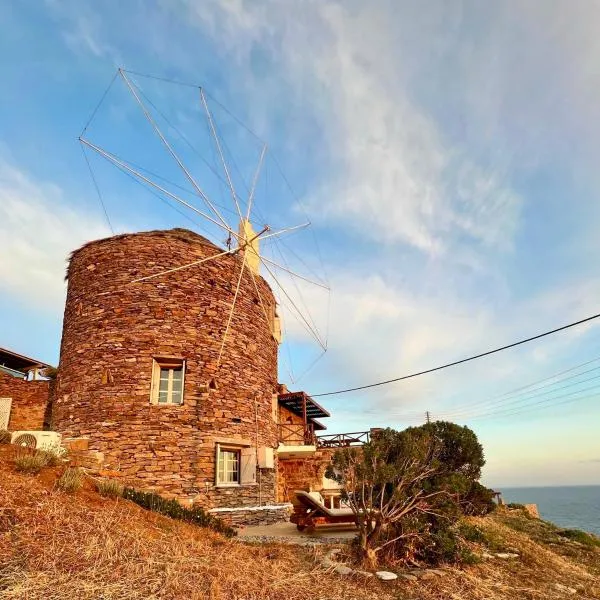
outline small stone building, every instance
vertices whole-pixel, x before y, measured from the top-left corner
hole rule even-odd
[[[49,400],[51,393],[52,381],[40,378],[40,374],[52,367],[45,363],[22,355],[4,348],[0,348],[0,430],[6,429],[11,431],[24,430],[41,430],[48,424],[49,416]]]

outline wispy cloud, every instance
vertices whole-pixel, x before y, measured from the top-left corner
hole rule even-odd
[[[4,247],[11,250],[0,252],[0,290],[37,310],[56,315],[62,314],[66,287],[64,280],[67,259],[70,252],[87,241],[110,234],[106,225],[88,214],[75,211],[65,204],[63,191],[53,183],[35,181],[31,176],[6,160],[0,157],[0,238]]]

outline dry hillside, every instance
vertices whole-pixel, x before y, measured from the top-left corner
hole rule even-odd
[[[485,533],[485,543],[473,542],[473,550],[478,554],[508,550],[519,554],[519,558],[505,559],[493,558],[465,568],[445,567],[443,575],[416,581],[398,580],[388,583],[338,575],[325,570],[316,559],[326,550],[322,547],[308,548],[272,544],[249,545],[148,512],[125,500],[100,498],[90,483],[73,495],[56,490],[54,485],[61,468],[47,468],[35,476],[16,474],[12,462],[12,447],[2,446],[0,452],[0,599],[72,599],[196,599],[295,600],[388,598],[413,600],[456,599],[466,600],[600,598],[600,547],[566,539],[543,523],[510,514],[470,521]]]

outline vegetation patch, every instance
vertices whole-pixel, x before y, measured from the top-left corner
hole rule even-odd
[[[6,430],[0,430],[0,444],[10,444],[11,440],[11,432],[10,432]]]
[[[575,529],[563,529],[556,532],[561,536],[568,539],[590,547],[600,547],[600,539],[593,535],[583,531]]]
[[[176,519],[202,527],[211,529],[227,537],[235,537],[236,531],[221,520],[207,512],[202,507],[185,508],[178,501],[171,499],[166,499],[157,494],[149,492],[142,492],[129,487],[125,487],[122,494],[123,498],[130,500],[143,507],[154,512]]]
[[[106,497],[110,497],[114,498],[123,496],[123,492],[124,488],[119,482],[113,479],[100,479],[95,482],[96,488],[99,494]]]
[[[73,493],[79,490],[83,485],[83,472],[80,468],[74,467],[68,467],[56,482],[56,487],[61,490],[68,493]]]
[[[57,465],[59,459],[55,454],[39,450],[32,450],[28,448],[17,447],[14,457],[14,464],[17,471],[29,474],[37,474],[45,467]]]

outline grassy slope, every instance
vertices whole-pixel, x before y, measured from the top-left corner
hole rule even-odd
[[[9,508],[16,518],[14,526],[0,520],[0,599],[145,599],[156,598],[273,600],[367,598],[426,600],[443,599],[477,600],[490,599],[560,599],[568,596],[555,585],[559,583],[578,588],[578,598],[600,598],[598,579],[600,552],[596,547],[582,547],[556,539],[543,529],[527,532],[514,530],[536,526],[521,519],[509,525],[505,516],[471,521],[481,527],[497,549],[514,548],[522,555],[519,560],[492,560],[464,569],[450,568],[445,577],[427,581],[383,583],[343,577],[325,572],[315,559],[322,550],[271,544],[251,546],[147,512],[127,501],[101,499],[89,485],[73,496],[52,489],[59,469],[46,469],[38,476],[25,476],[14,472],[7,447],[0,447],[0,508]]]

